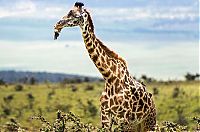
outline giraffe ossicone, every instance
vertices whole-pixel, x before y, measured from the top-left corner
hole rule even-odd
[[[79,26],[81,30],[83,39],[87,50],[91,59],[105,80],[105,87],[100,98],[101,115],[101,119],[102,127],[107,129],[111,131],[113,122],[119,125],[122,123],[126,126],[124,131],[154,131],[156,126],[156,111],[154,101],[151,93],[147,92],[146,86],[142,84],[133,78],[130,74],[128,70],[126,62],[124,59],[104,45],[96,36],[94,32],[94,27],[92,19],[89,12],[83,8],[84,4],[79,2],[77,2],[67,15],[57,22],[54,28],[55,35],[53,39],[57,39],[61,31],[65,27],[70,27]]]

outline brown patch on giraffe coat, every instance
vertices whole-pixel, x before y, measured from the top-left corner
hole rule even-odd
[[[129,100],[128,94],[127,96],[125,93],[124,98],[127,100]]]
[[[134,94],[134,95],[136,98],[136,100],[139,100],[140,98],[140,96],[138,92],[136,91]]]
[[[101,56],[101,59],[102,63],[105,63],[105,60],[103,56]]]
[[[118,109],[118,112],[121,112],[123,109],[121,105]]]
[[[128,82],[128,78],[126,74],[124,80],[125,78],[125,82]],[[122,70],[122,75],[124,73]]]
[[[102,63],[102,68],[103,66],[106,70],[108,67],[105,63],[106,62]]]
[[[96,64],[97,59],[98,61],[98,56],[97,55],[93,55],[92,58],[92,59]]]
[[[102,71],[103,73],[104,69],[100,67],[99,69],[101,73]]]
[[[136,89],[135,88],[131,88],[131,93],[134,95],[136,91]]]
[[[118,94],[120,90],[117,86],[115,89],[115,94]]]
[[[114,65],[113,61],[112,63],[111,69],[115,75],[116,72],[116,65]]]
[[[89,36],[88,32],[87,35],[86,33],[84,37],[86,40]]]
[[[142,116],[144,114],[142,112],[138,112],[136,113],[137,117],[137,118]]]
[[[112,71],[107,71],[109,72],[103,73],[102,72],[103,76],[108,77],[110,76],[111,72]]]
[[[94,52],[94,48],[90,48],[89,50],[88,48],[88,51],[90,55]]]
[[[119,106],[112,106],[111,109],[113,111],[116,113]]]
[[[133,95],[132,94],[131,98],[134,102],[135,101],[138,99]]]
[[[103,120],[107,120],[107,117],[102,115],[101,118]]]
[[[100,54],[98,50],[96,48],[96,52],[97,56],[100,56]]]
[[[148,106],[147,104],[144,104],[143,109],[143,111],[147,111],[149,107]]]
[[[123,105],[125,109],[126,108],[129,108],[129,104],[128,101],[124,101]]]
[[[99,48],[100,54],[101,52],[104,57],[105,55],[105,53],[100,46]],[[99,44],[96,38],[95,40],[95,45],[99,46]],[[104,54],[102,53],[104,52]]]
[[[108,98],[107,95],[101,95],[100,100],[100,101],[104,101],[109,99]]]
[[[126,111],[127,110],[123,109],[122,110],[118,112],[118,117],[123,118]]]
[[[106,100],[102,102],[101,101],[101,106],[106,107],[104,108],[108,108],[108,101]]]
[[[123,100],[123,96],[118,96],[117,99],[118,103],[121,104]]]
[[[144,106],[138,105],[138,107],[137,111],[142,111],[143,107]]]
[[[127,120],[128,119],[130,118],[130,110],[127,110],[124,116]]]
[[[115,93],[115,88],[116,87],[112,86],[112,91],[113,95],[117,95]]]
[[[93,46],[94,49],[97,47],[94,43]]]
[[[134,120],[136,119],[136,115],[137,114],[133,113],[131,115],[131,120],[135,121]]]
[[[110,102],[110,107],[114,105],[114,102],[112,98],[111,98],[109,102]]]
[[[147,94],[145,93],[143,97],[143,101],[146,102],[147,102]]]
[[[113,82],[115,82],[113,81],[117,79],[115,78],[117,77],[113,76],[108,79],[108,83],[112,84],[111,83]],[[117,88],[116,86],[115,89]]]
[[[108,90],[108,95],[110,98],[111,92],[110,94],[110,90]]]
[[[119,79],[116,78],[116,81],[114,85],[117,87],[118,87],[120,82]]]
[[[105,111],[103,110],[101,110],[101,114],[105,115]]]
[[[92,42],[88,42],[87,45],[87,46],[91,47],[89,46],[92,46]]]
[[[136,110],[137,106],[137,102],[135,102],[137,101],[133,102],[132,106],[132,110]]]
[[[107,65],[110,66],[112,61],[110,58],[109,60],[106,56],[107,60]]]
[[[100,66],[100,62],[99,63],[98,61],[97,66]]]
[[[151,101],[149,97],[147,99],[147,104],[149,105]]]
[[[88,37],[84,39],[86,43],[87,42],[88,42],[90,38]]]

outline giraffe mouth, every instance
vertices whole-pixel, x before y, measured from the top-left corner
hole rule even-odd
[[[59,34],[58,32],[54,32],[54,40],[56,40],[58,38]]]

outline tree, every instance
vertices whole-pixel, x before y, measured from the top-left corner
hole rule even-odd
[[[2,79],[0,79],[0,85],[5,85],[7,83]]]
[[[32,85],[36,84],[37,81],[35,77],[31,77],[29,83],[30,81],[31,86]]]
[[[192,73],[188,73],[185,75],[185,79],[188,81],[193,81],[197,78],[195,77],[198,77],[198,73],[197,76],[195,75],[190,74]]]

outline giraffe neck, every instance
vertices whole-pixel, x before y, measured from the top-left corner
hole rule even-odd
[[[88,17],[87,19],[81,27],[82,31],[82,35],[86,48],[88,51],[90,57],[99,71],[102,75],[104,79],[111,83],[112,82],[116,79],[121,79],[124,77],[126,69],[126,62],[120,57],[115,53],[109,49],[97,38],[96,37],[94,33],[94,27],[90,16],[88,12]]]

